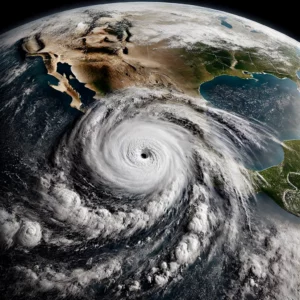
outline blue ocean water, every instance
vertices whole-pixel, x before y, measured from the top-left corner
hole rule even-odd
[[[300,95],[295,82],[289,79],[281,79],[269,74],[253,74],[253,79],[242,79],[238,77],[225,75],[219,76],[208,82],[203,83],[200,87],[200,94],[215,107],[236,113],[254,121],[260,122],[273,131],[274,135],[282,141],[292,139],[300,139]],[[280,163],[283,158],[283,151],[281,146],[270,142],[267,147],[268,151],[257,153],[258,161],[253,167],[255,169],[263,169]]]
[[[13,186],[18,193],[25,188],[31,179],[34,181],[37,171],[50,154],[52,150],[53,142],[59,139],[62,134],[71,126],[82,113],[70,107],[71,98],[66,94],[55,90],[48,85],[51,84],[57,85],[57,79],[52,76],[48,75],[41,57],[30,57],[25,59],[21,57],[18,51],[16,51],[17,46],[13,46],[2,58],[0,55],[0,63],[2,67],[0,71],[0,85],[1,103],[0,116],[1,120],[0,129],[0,150],[1,154],[0,161],[1,168],[0,173],[0,180],[6,184],[8,194],[12,192],[10,187]],[[14,80],[6,82],[7,78],[10,73],[10,68],[26,66],[23,71],[18,73]]]
[[[263,193],[259,193],[256,195],[257,205],[257,213],[262,215],[259,217],[271,220],[276,220],[276,222],[288,223],[295,224],[300,224],[300,218],[290,213],[283,209],[270,197],[267,194]]]

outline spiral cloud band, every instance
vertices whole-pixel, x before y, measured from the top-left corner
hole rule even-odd
[[[71,294],[84,298],[97,291],[96,283],[109,287],[100,293],[104,300],[121,297],[139,298],[151,291],[158,291],[184,277],[185,270],[200,261],[203,256],[213,257],[220,246],[231,254],[236,252],[241,230],[251,234],[253,225],[251,219],[252,212],[248,201],[254,193],[250,172],[244,167],[256,150],[264,147],[266,141],[272,139],[271,134],[257,125],[236,115],[210,107],[205,101],[167,91],[132,88],[110,94],[104,100],[95,103],[62,139],[54,151],[52,162],[41,179],[38,190],[40,199],[38,212],[43,223],[24,221],[20,225],[11,214],[6,216],[6,223],[0,224],[4,228],[13,223],[14,232],[3,238],[9,248],[15,243],[24,247],[36,247],[42,240],[50,247],[54,247],[55,264],[44,267],[19,266],[18,269],[39,292],[54,290],[62,297]],[[262,272],[250,265],[248,252],[243,251],[239,260],[244,276],[251,268],[256,275],[256,279],[268,282]],[[61,253],[70,253],[70,263],[59,259]],[[236,287],[232,287],[232,295],[238,293]],[[244,283],[255,288],[256,282]]]

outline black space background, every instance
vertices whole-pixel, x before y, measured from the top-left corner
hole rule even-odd
[[[222,1],[212,0],[208,1],[206,0],[190,1],[186,0],[178,1],[175,0],[171,1],[162,1],[167,2],[191,4],[202,6],[225,11],[245,17],[263,24],[288,35],[296,40],[300,41],[300,11],[296,6],[297,1],[293,0],[281,0],[277,2],[266,0],[248,0],[232,1],[228,0]],[[120,0],[118,1],[87,1],[65,0],[40,0],[36,1],[28,0],[18,2],[9,0],[2,6],[0,18],[0,33],[7,31],[7,30],[23,24],[29,21],[60,11],[78,7],[96,4],[118,2],[129,2]]]

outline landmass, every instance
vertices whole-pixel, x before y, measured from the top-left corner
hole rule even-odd
[[[300,140],[284,141],[284,159],[281,164],[269,168],[259,172],[254,172],[254,179],[256,183],[258,192],[264,192],[277,202],[282,207],[291,213],[300,217]]]
[[[251,78],[251,73],[255,72],[272,74],[280,78],[291,78],[300,88],[300,81],[296,74],[300,67],[299,58],[293,48],[281,44],[271,56],[260,48],[256,47],[237,47],[225,41],[221,41],[218,46],[210,45],[200,42],[188,43],[185,47],[179,46],[170,47],[170,41],[163,39],[157,42],[145,43],[132,42],[133,35],[132,30],[133,26],[131,20],[124,18],[116,18],[99,14],[91,24],[81,22],[72,30],[68,29],[67,37],[62,40],[58,32],[48,33],[42,32],[23,38],[22,49],[28,57],[40,56],[43,60],[49,75],[53,76],[59,81],[58,85],[51,85],[51,87],[70,96],[72,100],[70,105],[79,110],[84,111],[80,94],[70,85],[69,78],[64,74],[60,74],[57,70],[58,63],[70,64],[72,72],[77,80],[96,93],[95,98],[100,99],[104,95],[115,90],[132,86],[155,87],[162,87],[179,91],[192,96],[199,96],[199,87],[203,82],[208,81],[219,75],[230,75],[245,78]],[[278,53],[278,59],[274,59],[274,54]],[[283,61],[281,57],[286,57],[289,61]]]

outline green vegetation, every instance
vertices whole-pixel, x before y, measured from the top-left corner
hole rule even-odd
[[[261,49],[253,48],[247,48],[239,50],[230,50],[230,45],[224,44],[223,48],[218,48],[206,45],[199,42],[191,46],[190,48],[182,49],[180,54],[186,65],[192,69],[193,75],[198,85],[205,81],[210,80],[216,76],[223,75],[231,75],[243,78],[248,78],[252,76],[249,74],[244,74],[244,71],[250,72],[268,73],[274,75],[279,78],[289,78],[294,81],[300,86],[300,81],[295,73],[300,69],[300,60],[294,50],[287,47],[281,47],[275,50],[283,56],[287,61],[278,60],[274,59],[265,52],[261,51]]]
[[[300,140],[292,140],[288,141],[285,141],[284,154],[284,159],[282,163],[276,166],[255,173],[254,177],[259,191],[264,192],[272,198],[281,206],[288,211],[296,215],[300,216]]]
[[[296,74],[300,67],[300,60],[293,48],[281,46],[275,50],[282,55],[280,57],[285,57],[285,61],[273,59],[272,56],[258,48],[251,48],[236,50],[230,50],[230,46],[225,43],[222,47],[218,48],[199,43],[196,43],[190,47],[180,50],[180,56],[183,60],[186,67],[179,70],[185,78],[189,78],[194,88],[198,87],[202,83],[220,75],[228,75],[237,76],[243,78],[250,78],[252,73],[268,73],[280,78],[288,78],[294,81],[300,88],[300,81]],[[258,192],[264,192],[272,198],[281,206],[288,211],[296,215],[300,216],[300,140],[285,141],[286,148],[284,148],[285,158],[281,164],[262,171],[254,173],[254,176]]]
[[[279,78],[288,78],[298,83],[299,86],[299,80],[297,77],[296,73],[300,68],[300,63],[299,58],[296,53],[288,48],[281,47],[277,51],[283,55],[286,59],[288,63],[284,63],[283,61],[279,60],[273,59],[254,48],[247,49],[239,51],[236,51],[234,55],[236,60],[238,61],[234,68],[244,70],[251,72],[263,72],[271,74],[276,76]]]
[[[198,86],[203,82],[210,80],[217,76],[226,74],[229,75],[238,76],[244,78],[250,78],[251,76],[243,73],[243,72],[234,68],[236,61],[232,51],[226,50],[226,48],[222,49],[209,46],[198,42],[190,48],[185,48],[180,50],[180,55],[183,60],[191,73],[189,77],[194,81],[197,86]]]

